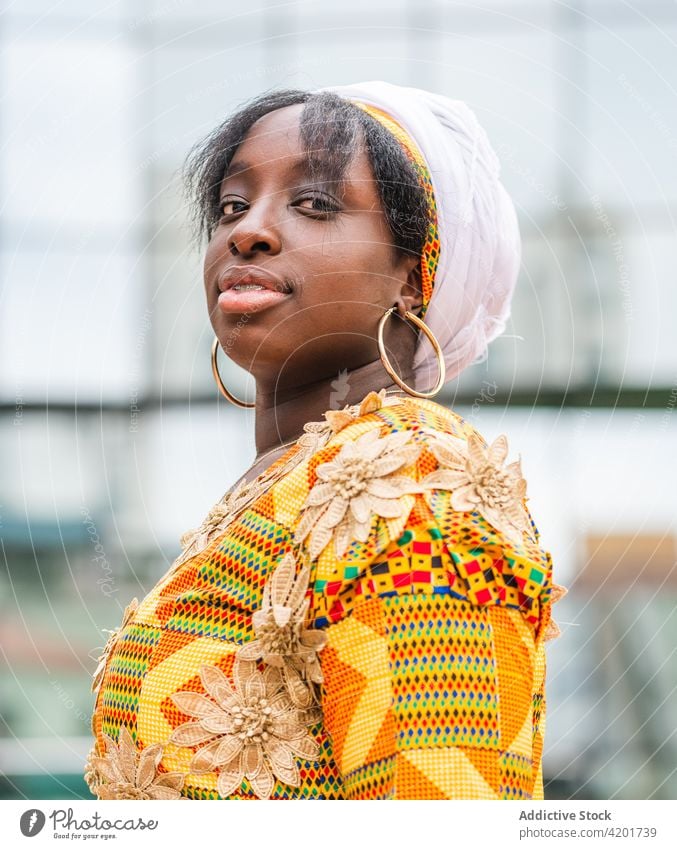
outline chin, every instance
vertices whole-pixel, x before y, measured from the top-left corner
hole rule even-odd
[[[267,378],[278,371],[287,359],[289,352],[265,346],[265,336],[257,338],[258,334],[247,333],[243,330],[238,336],[233,333],[220,334],[222,352],[237,365],[250,373],[255,377]]]

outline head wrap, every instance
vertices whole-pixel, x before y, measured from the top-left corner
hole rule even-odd
[[[521,244],[515,208],[499,178],[499,161],[473,111],[464,102],[416,88],[398,86],[381,80],[341,86],[325,87],[316,91],[330,91],[360,106],[394,134],[415,166],[428,200],[430,224],[421,259],[423,306],[421,314],[439,342],[444,354],[447,381],[454,379],[466,366],[485,359],[488,343],[503,331],[510,314],[510,302],[519,270],[521,255]],[[414,388],[423,392],[437,381],[437,356],[425,336],[421,333],[414,357]]]

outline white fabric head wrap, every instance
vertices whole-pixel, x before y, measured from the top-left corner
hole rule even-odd
[[[324,87],[316,91],[331,91],[348,100],[358,100],[381,109],[398,122],[417,144],[430,172],[437,209],[440,255],[431,297],[424,319],[437,338],[444,353],[447,381],[452,380],[469,365],[485,359],[488,343],[503,331],[510,314],[510,302],[520,266],[521,244],[515,207],[499,179],[500,167],[498,159],[474,113],[464,102],[412,87],[403,87],[380,80],[342,86]],[[422,333],[414,358],[414,389],[425,391],[435,383],[438,375],[436,354]]]

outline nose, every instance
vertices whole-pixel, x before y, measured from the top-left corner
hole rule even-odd
[[[249,208],[238,220],[234,225],[228,237],[228,247],[232,255],[250,256],[258,252],[271,253],[278,253],[281,248],[281,241],[279,225],[279,215],[274,212],[274,199],[270,198],[267,201],[263,199],[256,202],[252,202]]]

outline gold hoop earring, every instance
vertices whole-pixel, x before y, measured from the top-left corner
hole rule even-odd
[[[235,405],[242,408],[251,408],[255,407],[255,403],[247,403],[238,399],[230,393],[224,385],[218,370],[217,359],[217,355],[219,347],[219,339],[215,337],[211,350],[211,360],[212,372],[219,389],[226,399]]]
[[[410,387],[396,374],[389,361],[385,350],[383,337],[385,324],[389,316],[396,311],[396,307],[392,307],[383,314],[378,326],[378,344],[380,357],[385,369],[395,382],[410,395],[421,398],[430,398],[436,395],[444,384],[445,376],[445,365],[441,346],[431,330],[418,316],[407,310],[404,318],[410,320],[425,333],[432,345],[438,358],[439,376],[436,385],[429,392],[420,392]]]

